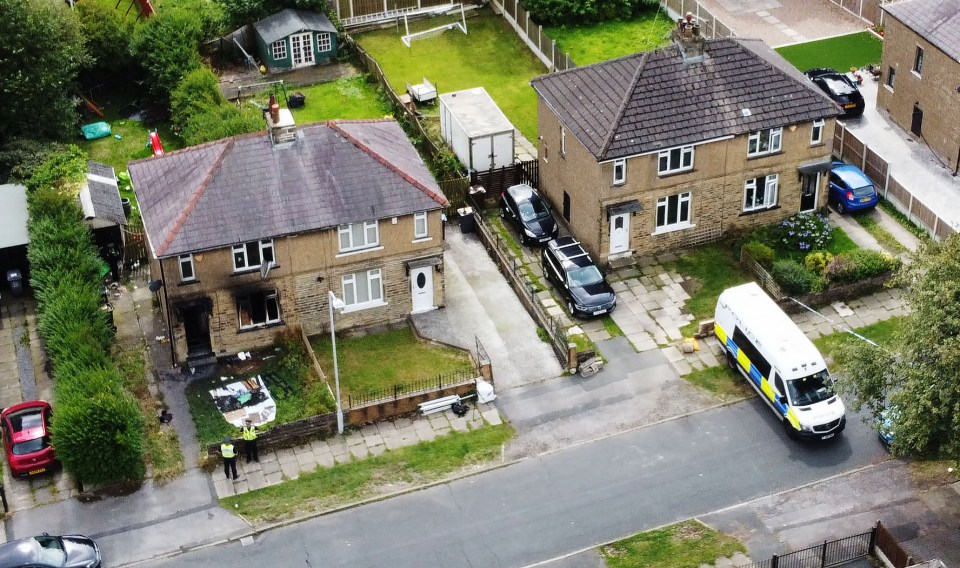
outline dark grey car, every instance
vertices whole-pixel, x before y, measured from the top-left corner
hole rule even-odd
[[[22,567],[41,568],[100,568],[102,564],[100,550],[92,539],[79,535],[55,536],[44,534],[43,535],[16,540],[0,545],[0,568],[18,568]]]
[[[501,218],[514,222],[524,244],[533,244],[544,243],[554,238],[558,235],[559,228],[547,204],[532,187],[526,184],[519,184],[510,187],[500,195],[499,205]]]

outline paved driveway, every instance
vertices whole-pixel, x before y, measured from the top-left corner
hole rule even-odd
[[[762,39],[769,45],[774,47],[862,31],[867,26],[849,13],[827,0],[786,0],[782,2],[775,0],[699,0],[702,6],[741,37]]]

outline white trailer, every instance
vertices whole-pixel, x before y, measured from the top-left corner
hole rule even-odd
[[[514,127],[482,86],[472,89],[440,94],[440,119],[442,136],[463,164],[472,170],[482,171],[514,164]]]

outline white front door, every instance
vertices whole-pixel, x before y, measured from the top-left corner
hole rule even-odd
[[[314,64],[314,57],[312,39],[312,33],[309,32],[301,34],[295,34],[290,36],[291,42],[291,50],[293,64],[294,68]]]
[[[412,297],[412,313],[417,313],[427,311],[435,308],[432,276],[433,270],[432,266],[416,268],[410,268],[411,293]]]
[[[612,255],[628,252],[630,248],[630,242],[629,225],[630,213],[621,213],[623,214],[611,215],[609,219],[610,225],[610,249],[609,254]]]

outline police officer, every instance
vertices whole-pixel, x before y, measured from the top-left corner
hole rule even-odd
[[[241,433],[244,443],[246,459],[246,463],[253,461],[259,462],[257,442],[257,430],[250,419],[247,419]]]
[[[224,469],[227,479],[230,479],[231,471],[234,480],[238,479],[236,464],[236,455],[233,443],[230,437],[226,437],[220,447],[224,465]]]

